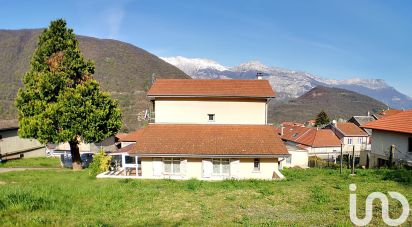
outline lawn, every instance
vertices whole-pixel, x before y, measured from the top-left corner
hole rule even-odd
[[[259,181],[255,180],[241,181],[230,180],[218,182],[159,180],[96,179],[89,177],[87,171],[74,172],[65,169],[57,170],[40,170],[0,173],[0,225],[11,226],[53,225],[68,226],[147,226],[160,225],[173,226],[180,225],[225,226],[229,225],[290,226],[352,226],[349,217],[349,183],[357,183],[358,213],[364,215],[364,201],[368,194],[375,191],[398,191],[411,200],[412,192],[411,171],[375,170],[358,170],[357,176],[350,176],[347,169],[343,175],[339,175],[339,170],[314,168],[305,170],[299,169],[283,170],[288,180],[278,181]],[[384,224],[380,217],[380,206],[376,203],[372,225],[377,226]],[[400,214],[400,205],[390,199],[390,212],[393,218]],[[410,216],[404,226],[412,226],[412,217]]]
[[[32,168],[40,167],[61,168],[61,165],[60,158],[50,157],[47,158],[43,157],[39,157],[35,158],[24,158],[15,160],[5,161],[0,162],[0,168],[22,167],[34,167]]]

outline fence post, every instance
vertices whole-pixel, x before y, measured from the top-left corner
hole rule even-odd
[[[343,164],[343,146],[341,143],[340,161],[340,174],[342,174]]]
[[[351,173],[354,174],[355,174],[354,170],[355,166],[355,146],[353,146],[352,161],[352,169]]]

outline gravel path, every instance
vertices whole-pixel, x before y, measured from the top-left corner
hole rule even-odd
[[[31,167],[12,167],[8,168],[0,168],[0,173],[15,171],[33,170],[58,170],[62,168],[53,168],[41,167],[37,168]]]

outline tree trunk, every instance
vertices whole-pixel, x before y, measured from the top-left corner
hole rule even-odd
[[[76,141],[71,141],[69,142],[72,159],[72,166],[73,170],[81,170],[82,168],[82,162],[79,151],[78,142]]]

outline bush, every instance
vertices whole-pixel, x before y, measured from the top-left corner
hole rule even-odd
[[[92,176],[97,176],[98,174],[103,172],[108,171],[112,157],[105,154],[106,153],[102,150],[100,150],[93,158],[93,160],[89,167],[89,175]]]

